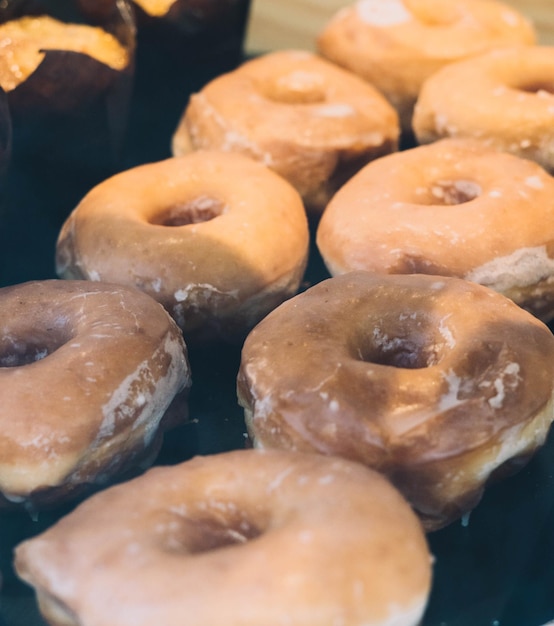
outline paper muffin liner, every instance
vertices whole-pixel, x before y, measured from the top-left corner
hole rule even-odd
[[[14,160],[22,159],[59,164],[72,170],[95,174],[90,183],[101,179],[116,170],[122,153],[128,119],[135,64],[136,30],[133,15],[126,0],[117,0],[101,24],[91,22],[84,17],[75,1],[61,0],[9,0],[0,6],[0,23],[26,16],[47,15],[64,22],[100,26],[118,40],[126,54],[126,65],[120,69],[115,69],[83,53],[60,49],[47,49],[41,62],[28,78],[6,93],[13,130],[12,152]]]

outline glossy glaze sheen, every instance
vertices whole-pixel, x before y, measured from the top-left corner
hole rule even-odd
[[[43,502],[54,503],[78,492],[84,486],[109,479],[159,447],[164,414],[175,396],[191,385],[186,350],[179,330],[159,304],[140,292],[119,286],[81,281],[51,281],[30,282],[0,289],[0,384],[2,399],[0,410],[0,488],[6,503],[40,506]]]
[[[244,408],[249,431],[257,446],[334,454],[366,463],[388,475],[422,516],[429,530],[445,525],[475,506],[490,475],[511,458],[526,456],[544,442],[553,416],[554,337],[546,326],[502,296],[486,288],[462,280],[420,275],[384,276],[357,271],[324,281],[279,307],[254,329],[244,344],[238,382],[239,401]]]
[[[383,477],[357,464],[316,455],[300,455],[279,451],[249,450],[198,458],[170,468],[156,468],[138,479],[95,496],[41,536],[18,546],[15,563],[20,575],[37,588],[52,624],[85,624],[89,626],[182,626],[184,618],[196,626],[212,626],[224,622],[230,626],[281,626],[286,623],[301,626],[392,626],[416,626],[419,622],[430,591],[431,559],[420,524],[408,505]]]

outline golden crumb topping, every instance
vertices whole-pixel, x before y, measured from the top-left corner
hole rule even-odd
[[[25,17],[0,24],[0,86],[8,93],[28,78],[36,69],[43,59],[45,50],[67,50],[86,54],[116,70],[122,70],[128,63],[128,53],[122,44],[112,35],[100,28],[81,24],[68,24],[47,16]]]

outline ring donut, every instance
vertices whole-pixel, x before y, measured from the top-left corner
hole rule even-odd
[[[537,162],[550,172],[554,172],[554,46],[524,46],[499,49],[446,67],[427,80],[422,88],[415,110],[413,124],[414,132],[419,143],[428,143],[444,137],[470,137],[477,138],[491,146]]]
[[[378,88],[398,110],[403,130],[410,131],[413,108],[423,82],[441,68],[448,64],[496,47],[515,44],[531,45],[536,42],[534,27],[525,17],[508,5],[492,0],[402,0],[360,0],[338,11],[320,33],[317,40],[318,50],[323,56],[362,77]],[[461,84],[457,84],[453,97],[459,93]],[[464,106],[467,100],[460,97],[460,106]]]
[[[347,624],[351,626],[415,626],[419,624],[429,595],[431,559],[420,523],[402,497],[384,478],[360,465],[337,459],[275,451],[242,450],[194,459],[176,466],[154,468],[139,478],[97,494],[44,533],[17,546],[15,567],[21,577],[35,587],[42,612],[53,626],[89,624],[100,626],[182,626],[184,614],[196,626],[259,626]]]
[[[397,149],[399,130],[396,112],[378,91],[360,79],[309,52],[285,50],[267,54],[243,64],[237,69],[216,78],[191,97],[174,134],[172,144],[173,154],[178,156],[196,149],[214,149],[245,154],[264,163],[285,178],[299,191],[309,212],[319,213],[337,188],[366,162]]]
[[[102,482],[137,464],[144,457],[151,459],[157,452],[169,416],[167,409],[174,398],[186,399],[190,378],[187,354],[179,329],[159,304],[141,292],[120,286],[80,281],[47,280],[30,282],[0,289],[0,495],[0,506],[17,504],[32,507],[56,503],[78,494],[92,484]],[[181,405],[179,420],[186,418],[186,405]]]
[[[360,462],[385,473],[418,512],[428,530],[438,529],[471,510],[478,502],[489,479],[519,467],[544,442],[553,418],[554,336],[544,324],[500,294],[469,281],[425,275],[378,276],[367,272],[353,272],[323,281],[280,306],[257,325],[244,344],[237,384],[239,403],[244,407],[248,430],[256,446],[335,455]]]
[[[59,277],[111,282],[130,285],[142,290],[161,303],[178,323],[188,340],[202,340],[217,337],[233,340],[244,334],[271,309],[297,291],[306,266],[309,241],[307,220],[301,198],[287,182],[264,166],[242,155],[199,151],[182,157],[135,167],[102,182],[86,195],[63,225],[57,242],[56,269]]]
[[[454,276],[483,284],[502,293],[547,322],[554,314],[554,179],[534,162],[494,150],[472,139],[445,139],[429,145],[417,147],[377,160],[367,166],[339,190],[326,209],[318,226],[317,245],[330,273],[334,275],[354,270],[363,270],[385,274],[418,273]]]

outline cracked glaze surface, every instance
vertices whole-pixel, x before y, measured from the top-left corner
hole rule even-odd
[[[10,502],[37,502],[60,499],[85,484],[105,480],[159,445],[165,411],[176,395],[185,392],[190,383],[186,350],[179,330],[159,304],[144,294],[121,286],[80,281],[51,280],[25,283],[0,290],[0,384],[2,399],[0,410],[0,490]]]
[[[417,275],[403,276],[377,276],[362,272],[355,272],[324,281],[276,309],[253,330],[244,346],[238,381],[239,401],[244,408],[250,434],[256,445],[335,454],[360,461],[385,472],[400,488],[431,527],[449,522],[476,503],[490,474],[508,458],[524,456],[544,442],[552,417],[552,382],[554,374],[554,339],[546,326],[502,296],[490,290],[459,279]],[[509,453],[503,446],[504,437],[511,441]],[[441,480],[449,472],[453,481]]]

